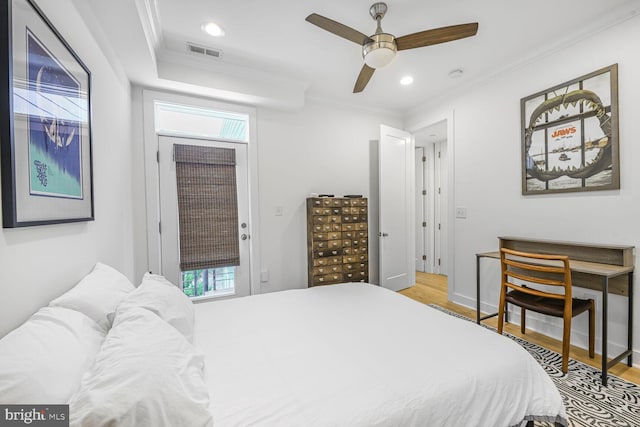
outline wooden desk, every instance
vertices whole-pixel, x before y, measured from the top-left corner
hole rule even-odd
[[[499,237],[500,247],[526,252],[566,255],[570,257],[570,266],[572,273],[572,286],[602,291],[602,384],[606,386],[608,369],[621,361],[626,357],[628,366],[632,366],[633,306],[633,283],[634,261],[633,246],[601,245],[596,244],[565,242],[513,237]],[[627,349],[617,356],[608,361],[608,297],[610,293],[628,297],[628,338]],[[485,258],[501,259],[499,250],[476,254],[476,295],[477,323],[479,324],[482,320],[497,316],[497,313],[481,316],[480,305],[480,259]]]

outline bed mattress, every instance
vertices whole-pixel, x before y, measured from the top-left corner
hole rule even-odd
[[[195,345],[204,351],[206,381],[210,394],[210,408],[215,426],[485,426],[492,427],[520,425],[528,420],[539,420],[567,424],[561,397],[549,377],[531,356],[515,342],[492,331],[465,320],[453,317],[399,294],[371,284],[347,283],[258,295],[196,305]]]

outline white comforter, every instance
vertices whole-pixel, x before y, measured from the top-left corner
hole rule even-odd
[[[512,340],[467,321],[452,317],[394,292],[369,284],[350,283],[259,295],[196,305],[195,345],[206,352],[205,379],[210,392],[210,409],[216,426],[426,426],[430,427],[463,426],[494,427],[520,425],[522,421],[531,419],[553,421],[566,425],[566,418],[560,395],[548,376],[531,356]]]

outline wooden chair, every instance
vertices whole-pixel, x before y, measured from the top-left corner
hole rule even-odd
[[[571,322],[573,317],[587,311],[589,312],[589,357],[594,358],[595,312],[594,299],[582,299],[572,298],[572,282],[568,256],[538,254],[521,252],[503,248],[500,250],[501,260],[501,287],[498,320],[498,333],[502,334],[508,302],[521,307],[521,332],[525,334],[525,322],[526,310],[530,310],[551,316],[563,318],[562,372],[566,374],[568,370],[568,358],[570,345]],[[538,289],[541,285],[557,288],[558,292],[550,292],[546,290]]]

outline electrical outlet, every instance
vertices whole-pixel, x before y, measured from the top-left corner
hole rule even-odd
[[[466,218],[467,216],[467,208],[465,207],[456,207],[455,211],[456,217],[457,218]]]
[[[261,270],[260,277],[260,281],[263,283],[265,283],[269,281],[269,270]]]

